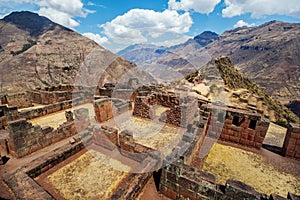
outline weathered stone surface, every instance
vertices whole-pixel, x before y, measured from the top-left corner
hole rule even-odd
[[[230,179],[228,181],[227,179],[225,191],[226,196],[231,197],[237,200],[250,199],[260,199],[260,195],[256,190],[255,192],[254,188],[242,182],[236,180]]]
[[[287,200],[287,198],[285,198],[276,194],[271,194],[269,200]]]
[[[299,125],[291,123],[292,124],[289,124],[284,142],[282,151],[284,156],[300,159],[300,130]]]

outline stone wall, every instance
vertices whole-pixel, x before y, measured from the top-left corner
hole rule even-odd
[[[100,99],[95,101],[94,102],[94,109],[96,120],[101,123],[102,122],[106,121],[112,118],[113,117],[112,102],[110,99]]]
[[[284,142],[283,149],[283,155],[289,157],[300,159],[300,129],[299,125],[291,123],[292,124],[289,124]]]
[[[201,199],[238,200],[242,200],[247,199],[256,200],[267,199],[271,200],[278,199],[282,200],[287,199],[280,196],[272,194],[268,198],[268,195],[259,193],[252,187],[242,182],[235,180],[231,179],[227,180],[226,185],[220,185],[216,184],[216,179],[214,175],[204,171],[185,165],[182,161],[178,160],[178,161],[163,168],[159,187],[161,193],[172,199],[182,199],[197,200]],[[293,194],[288,193],[287,198],[291,200],[293,199],[297,199],[300,197]]]
[[[269,121],[261,118],[261,115],[242,110],[230,108],[218,108],[213,111],[211,117],[209,126],[210,126],[209,132],[209,136],[212,137],[218,138],[218,137],[222,140],[231,142],[239,144],[250,147],[261,148],[266,134],[269,126]]]
[[[170,108],[161,116],[160,120],[173,125],[177,126],[186,127],[188,123],[190,123],[194,116],[197,111],[198,104],[197,100],[191,97],[185,97],[181,99],[173,93],[151,93],[150,95],[144,96],[138,96],[135,98],[133,115],[145,118],[153,119],[155,116],[155,105],[159,105]]]
[[[106,97],[99,99],[94,101],[94,108],[96,120],[101,123],[102,122],[106,121],[114,117],[114,115],[117,115],[129,110],[132,109],[131,103],[128,101],[120,99],[112,98],[104,98]]]
[[[4,181],[15,195],[17,199],[54,199],[50,194],[41,187],[38,183],[34,181],[34,178],[45,172],[54,166],[83,149],[90,139],[90,137],[84,136],[84,141],[71,145],[72,144],[67,144],[54,151],[48,152],[48,154],[32,161],[29,165],[23,167],[23,168],[11,173],[4,176]]]
[[[24,93],[9,94],[2,98],[6,98],[7,104],[10,106],[15,106],[19,108],[23,108],[32,106],[32,103],[27,92],[22,92]]]
[[[9,174],[4,177],[4,181],[15,195],[17,199],[54,199],[50,194],[34,181],[34,178],[45,172],[54,166],[80,151],[92,143],[93,140],[88,130],[79,137],[83,140],[75,144],[67,144],[35,160],[28,165],[23,167],[23,168]],[[151,171],[146,173],[131,173],[122,181],[109,199],[121,199],[119,200],[135,199],[140,193],[152,175]],[[106,129],[110,129],[107,126]]]
[[[92,99],[94,92],[95,88],[91,87],[74,86],[64,85],[66,86],[61,86],[42,88],[44,89],[28,91],[28,94],[31,102],[34,103],[46,105],[53,104],[64,101],[71,100],[77,98]]]
[[[18,119],[19,118],[18,113],[17,107],[16,106],[10,107],[9,107],[6,105],[0,105],[0,130],[5,128],[6,127],[8,122],[14,120]]]
[[[34,108],[22,111],[20,111],[18,115],[19,115],[20,118],[24,118],[28,120],[31,119],[43,116],[56,112],[67,109],[71,108],[74,106],[80,105],[86,103],[91,102],[91,100],[83,98],[76,98],[72,100],[64,101],[60,102],[49,105],[45,105],[44,107]]]
[[[9,133],[5,130],[0,130],[0,154],[3,156],[8,156],[9,152],[8,145],[8,139]]]
[[[89,125],[88,110],[83,108],[74,111],[75,115],[75,120],[65,122],[56,129],[48,126],[46,127],[34,126],[25,119],[19,119],[8,123],[8,130],[9,134],[8,141],[8,146],[10,154],[18,158],[23,157],[47,146],[57,142],[61,140],[76,134],[86,129]]]

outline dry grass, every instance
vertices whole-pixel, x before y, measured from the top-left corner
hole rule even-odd
[[[290,174],[283,173],[278,171],[271,165],[265,162],[262,156],[256,154],[232,147],[223,145],[216,143],[211,150],[203,166],[203,170],[213,173],[216,177],[218,183],[225,184],[227,179],[232,178],[242,181],[254,187],[258,191],[267,194],[275,193],[284,196],[286,196],[289,191],[293,193],[300,194],[300,180]]]
[[[50,182],[61,194],[65,199],[75,200],[76,199],[108,199],[110,196],[113,190],[117,188],[119,184],[127,175],[127,173],[117,170],[110,166],[117,166],[125,171],[130,171],[130,167],[127,166],[105,155],[100,153],[93,150],[90,150],[78,158],[74,161],[61,168],[47,177]]]
[[[132,131],[135,141],[148,147],[155,149],[165,149],[165,151],[170,150],[171,147],[177,144],[181,136],[180,132],[179,134],[180,129],[177,127],[172,126],[161,122],[157,122],[153,120],[149,120],[136,117],[131,117],[131,118],[121,124],[120,124],[119,128],[122,130],[128,130]]]

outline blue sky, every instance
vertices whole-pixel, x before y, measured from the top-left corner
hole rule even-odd
[[[168,46],[184,42],[188,39],[197,35],[206,30],[210,30],[220,34],[227,30],[241,26],[253,26],[261,24],[271,20],[277,20],[289,22],[300,22],[300,5],[299,0],[191,0],[70,0],[66,1],[60,0],[0,0],[0,16],[1,18],[13,11],[27,10],[32,11],[47,17],[53,21],[68,27],[94,40],[102,46],[114,52],[116,52],[132,44],[139,43],[144,43]]]

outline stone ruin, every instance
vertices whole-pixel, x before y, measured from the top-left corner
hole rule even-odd
[[[198,124],[190,124],[187,131],[177,146],[172,152],[180,156],[170,164],[167,157],[163,159],[160,154],[147,154],[154,150],[134,142],[131,132],[125,130],[120,132],[116,129],[106,126],[91,126],[81,133],[81,141],[74,144],[67,144],[54,152],[49,152],[49,154],[36,160],[23,168],[5,176],[5,181],[19,199],[30,199],[39,198],[54,199],[51,195],[33,180],[33,179],[69,157],[90,145],[95,145],[109,152],[114,152],[114,157],[125,157],[137,162],[141,163],[139,170],[145,169],[145,173],[130,173],[117,188],[109,199],[133,199],[137,197],[152,175],[161,193],[172,199],[219,199],[234,200],[251,199],[264,200],[285,199],[294,200],[300,197],[288,192],[287,198],[272,194],[269,196],[258,192],[250,186],[237,180],[229,179],[224,186],[216,183],[216,179],[214,175],[192,167],[189,164],[189,158],[200,141],[198,139],[206,133],[205,127],[198,129]],[[186,141],[190,144],[188,149],[183,148]],[[25,193],[23,188],[24,183],[28,189]],[[159,169],[153,172],[148,172],[148,169]],[[169,163],[160,169],[161,165],[166,162]],[[200,137],[190,137],[197,135]]]
[[[177,126],[186,127],[188,122],[194,117],[195,112],[197,109],[197,102],[195,99],[187,97],[183,98],[182,99],[173,93],[156,93],[156,92],[146,96],[137,96],[135,99],[133,114],[135,116],[152,119],[155,117],[155,106],[160,105],[169,108],[169,109],[165,111],[164,116],[162,116],[160,120],[173,125]]]
[[[8,146],[3,149],[8,149],[9,152],[6,152],[18,158],[23,157],[45,147],[57,142],[61,140],[72,136],[84,130],[86,130],[90,123],[87,109],[82,108],[78,110],[74,110],[75,120],[72,115],[70,118],[70,112],[67,112],[66,115],[67,121],[62,124],[56,129],[49,126],[44,127],[34,126],[29,122],[25,119],[19,119],[8,123],[8,132],[9,134],[7,139],[8,143],[7,144]]]
[[[120,114],[128,110],[131,110],[132,108],[132,104],[128,101],[122,99],[112,98],[103,97],[103,98],[96,100],[93,102],[95,115],[96,121],[98,121],[100,123],[108,120],[112,118],[113,118],[113,116]]]
[[[74,136],[78,142],[67,144],[54,152],[50,152],[21,169],[6,175],[3,179],[19,199],[54,199],[51,195],[34,181],[34,178],[91,144],[98,146],[112,152],[119,152],[120,156],[124,156],[137,162],[141,163],[139,171],[144,169],[145,173],[131,173],[112,195],[110,199],[131,199],[136,198],[151,176],[155,176],[156,183],[160,192],[171,199],[263,199],[267,200],[284,199],[296,200],[300,197],[290,193],[284,198],[274,194],[269,196],[256,191],[250,186],[236,180],[228,180],[225,185],[216,184],[216,179],[214,175],[192,167],[193,160],[198,156],[199,150],[207,137],[223,140],[246,146],[260,149],[270,123],[259,114],[232,107],[215,105],[208,102],[187,97],[182,98],[174,93],[167,93],[145,89],[136,93],[133,115],[139,117],[153,119],[155,115],[155,106],[160,105],[168,109],[162,114],[158,120],[180,127],[185,127],[186,130],[181,139],[171,153],[164,158],[160,154],[152,153],[152,149],[135,142],[131,132],[125,130],[119,131],[111,127],[90,125],[88,110],[84,109],[76,110],[74,112],[66,111],[66,121],[56,129],[49,127],[34,126],[21,117],[26,114],[18,113],[17,108],[1,105],[0,110],[1,125],[7,127],[3,134],[8,134],[7,140],[0,139],[0,156],[11,154],[16,157],[22,157],[65,138]],[[129,101],[106,97],[102,97],[93,102],[97,122],[103,122],[113,118],[113,112],[120,113],[131,108]],[[290,124],[287,131],[282,154],[289,157],[300,159],[300,129],[298,125]],[[35,111],[25,116],[35,116],[47,110],[45,115],[53,110],[62,110],[68,108],[68,101],[61,101],[48,106],[42,111]],[[29,188],[30,192],[24,192],[24,183]],[[147,169],[158,169],[153,172],[147,172]],[[86,101],[77,100],[79,104]]]
[[[71,85],[61,85],[57,86],[39,88],[32,90],[25,91],[21,93],[11,94],[5,94],[0,96],[0,103],[4,105],[5,103],[9,106],[15,106],[19,108],[25,108],[30,107],[34,104],[49,105],[71,100],[74,99],[88,99],[92,100],[94,92],[96,87],[73,86]]]
[[[176,126],[187,127],[187,124],[196,116],[195,112],[199,112],[201,116],[203,116],[208,119],[207,128],[209,138],[210,137],[230,142],[236,143],[243,146],[252,147],[260,149],[261,148],[269,126],[269,120],[265,118],[260,114],[250,111],[230,106],[222,105],[215,105],[212,103],[198,99],[196,102],[194,97],[189,97],[187,96],[182,98],[174,93],[152,92],[142,96],[137,96],[135,99],[133,115],[144,118],[153,119],[155,118],[155,105],[161,105],[168,108],[161,117],[160,120]],[[299,159],[300,151],[300,145],[299,141],[300,133],[300,127],[294,124],[290,124],[288,128],[284,143],[284,146],[282,150],[282,155]]]

